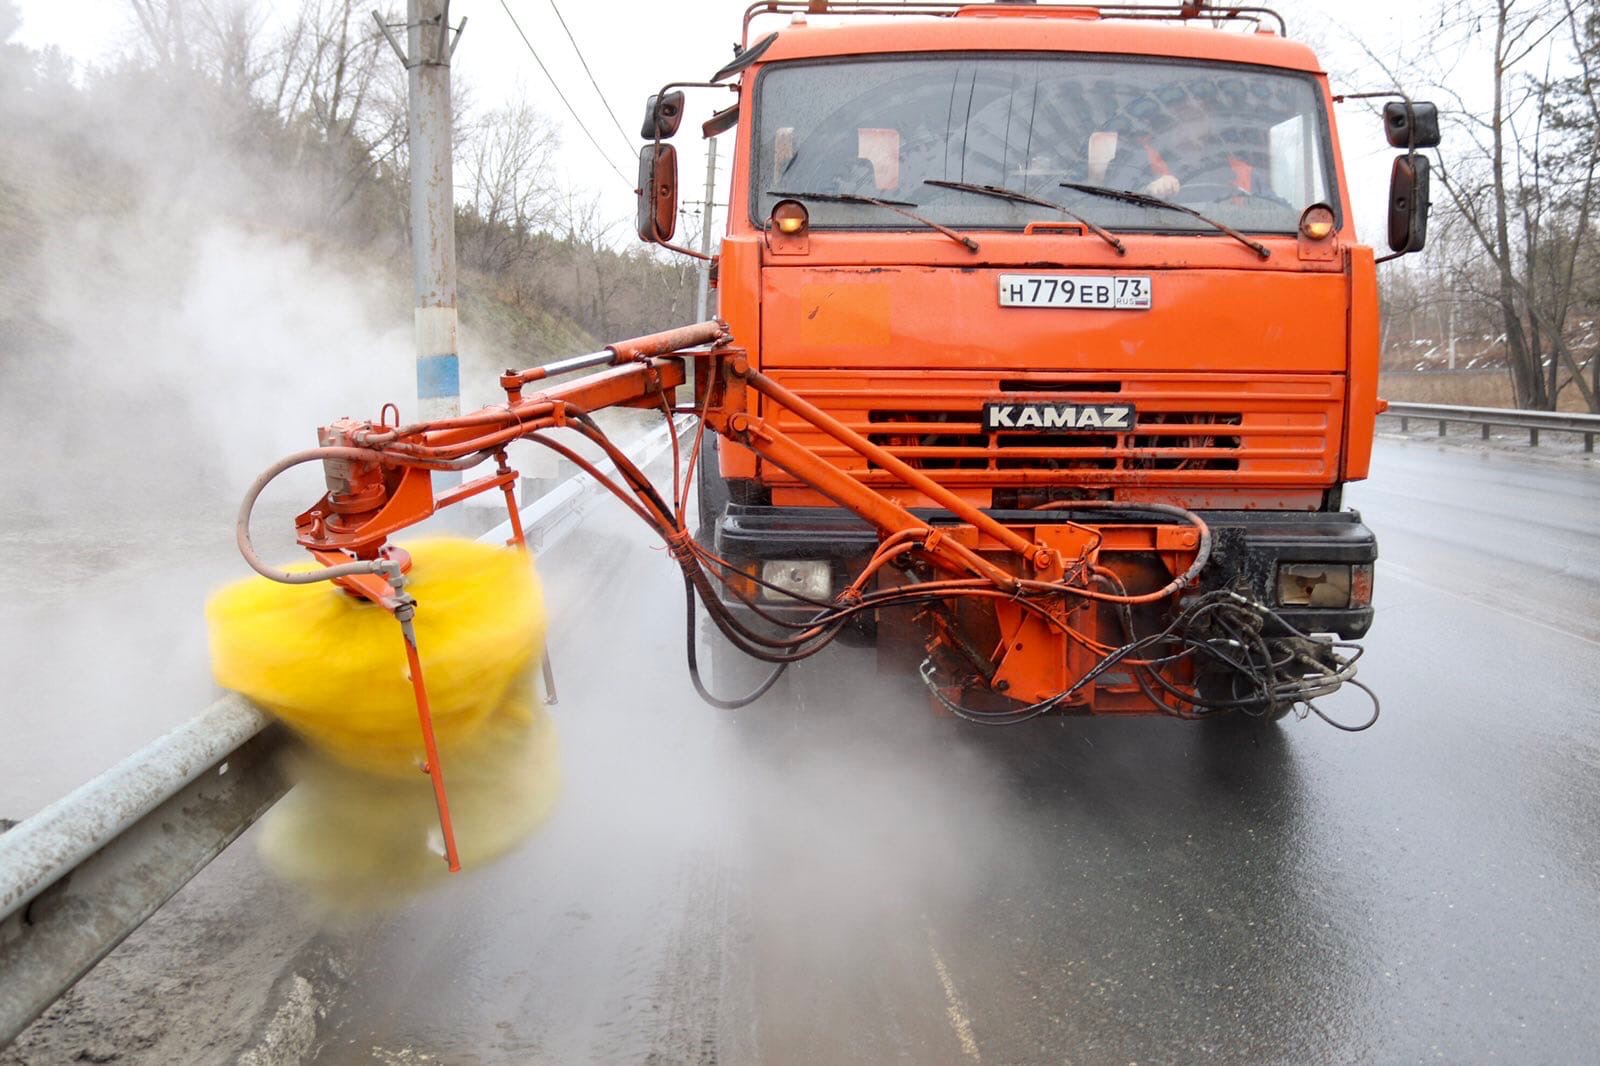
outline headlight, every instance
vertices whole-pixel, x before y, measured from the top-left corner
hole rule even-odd
[[[1277,570],[1277,600],[1281,606],[1303,606],[1315,608],[1338,608],[1365,607],[1371,604],[1373,571],[1371,564],[1282,563]]]
[[[778,588],[796,595],[818,600],[829,600],[832,594],[832,564],[825,560],[776,560],[765,562],[762,572],[763,580]],[[789,599],[771,588],[762,588],[763,598],[783,602]]]

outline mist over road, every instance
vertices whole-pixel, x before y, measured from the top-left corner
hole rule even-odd
[[[1378,614],[1361,674],[1385,699],[1382,722],[1367,734],[1344,736],[1313,719],[1263,730],[1174,721],[1054,719],[989,731],[928,717],[913,679],[876,676],[868,652],[831,648],[768,702],[729,716],[694,702],[682,668],[680,581],[641,527],[602,517],[541,564],[550,588],[566,790],[551,825],[510,859],[382,921],[358,960],[317,1062],[440,1061],[1098,1062],[1569,1059],[1600,1041],[1600,995],[1592,978],[1600,947],[1600,706],[1600,537],[1600,480],[1589,467],[1383,442],[1370,480],[1349,493],[1379,537]]]
[[[320,1062],[839,1062],[1480,1061],[1572,1061],[1600,1040],[1600,836],[1600,537],[1600,479],[1591,465],[1383,440],[1371,479],[1348,493],[1379,537],[1378,614],[1360,674],[1385,700],[1376,728],[1350,737],[1311,719],[1259,730],[1161,720],[1047,719],[995,730],[930,717],[914,678],[878,674],[870,651],[834,646],[744,712],[716,712],[693,697],[683,667],[681,578],[646,529],[609,500],[540,563],[550,602],[564,791],[551,822],[505,861],[466,873],[396,913],[328,926],[265,870],[249,833],[35,1025],[0,1061],[221,1061],[259,1043],[266,1021],[305,974],[318,989]],[[205,586],[241,569],[205,515],[180,542],[157,520],[158,542],[188,563],[175,586],[161,551],[101,561],[93,538],[56,539],[56,571],[24,566],[9,613],[12,691],[49,714],[8,711],[17,745],[0,752],[8,810],[23,814],[140,743],[205,700],[198,605]],[[1342,697],[1329,708],[1353,720],[1364,707]],[[170,592],[154,603],[140,591],[153,580]]]

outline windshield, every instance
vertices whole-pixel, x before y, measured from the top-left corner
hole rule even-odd
[[[1211,63],[1009,54],[918,57],[776,64],[764,70],[758,83],[751,220],[762,225],[781,192],[851,194],[913,204],[927,219],[955,228],[1018,229],[1033,220],[1061,220],[1052,209],[925,183],[930,180],[995,186],[1051,200],[1112,230],[1211,231],[1206,222],[1158,207],[1100,198],[1060,185],[1069,182],[1133,191],[1196,208],[1227,226],[1254,232],[1294,232],[1303,208],[1317,202],[1333,203],[1326,120],[1316,82],[1308,75]],[[906,219],[879,205],[808,201],[812,227],[906,228]]]

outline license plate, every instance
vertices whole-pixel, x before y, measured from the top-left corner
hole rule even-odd
[[[1148,275],[1086,275],[1000,274],[998,281],[999,304],[1006,307],[1042,307],[1072,309],[1147,309],[1151,307],[1152,281]]]

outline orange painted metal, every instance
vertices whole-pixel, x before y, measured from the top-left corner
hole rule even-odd
[[[707,323],[698,323],[608,345],[608,349],[615,353],[619,362],[635,362],[649,357],[673,353],[700,345],[711,343],[723,335],[720,326],[709,328]]]
[[[1085,586],[1073,588],[1074,607],[1055,593],[1046,607],[1022,602],[1024,586],[1052,591],[1135,554],[1158,555],[1166,569],[1161,581],[1187,568],[1196,555],[1194,531],[1131,527],[1106,532],[1068,521],[1025,525],[1004,525],[918,468],[768,375],[752,369],[744,350],[725,347],[693,354],[700,368],[699,402],[707,425],[748,447],[767,466],[781,470],[882,530],[880,552],[844,594],[859,597],[888,563],[910,552],[952,578],[920,585],[991,600],[1000,642],[976,653],[956,622],[935,620],[934,636],[994,664],[989,674],[996,688],[1026,701],[1063,691],[1089,651],[1109,642]],[[296,521],[299,541],[329,568],[356,559],[406,561],[386,538],[442,508],[499,488],[505,497],[517,546],[523,542],[514,493],[515,472],[506,463],[505,442],[579,421],[587,412],[607,406],[660,403],[685,380],[685,358],[667,351],[720,341],[727,335],[721,323],[707,323],[612,346],[614,367],[506,404],[457,418],[405,427],[343,420],[320,430],[320,437],[339,457],[324,459],[330,490]],[[400,585],[374,573],[336,578],[346,591],[381,605],[400,621],[422,740],[450,870],[460,867],[422,663],[411,621],[416,606]],[[912,513],[903,503],[785,432],[776,420],[749,416],[749,396],[756,394],[768,405],[898,480],[910,495],[928,498],[963,522],[937,528]],[[638,492],[637,511],[663,533],[674,556],[687,560],[693,553],[688,531],[648,493]],[[467,465],[494,457],[495,472],[433,495],[427,466],[460,458]],[[1132,694],[1115,692],[1115,677],[1105,679],[1116,710],[1141,710]],[[643,478],[615,448],[596,435],[632,485]]]
[[[799,445],[768,423],[735,415],[721,425],[722,411],[707,415],[720,432],[725,432],[742,442],[773,465],[803,479],[825,497],[870,522],[888,536],[914,534],[934,563],[950,573],[977,573],[1005,589],[1016,588],[1013,575],[985,559],[942,530],[936,535],[929,525],[887,495],[875,491]],[[966,508],[980,519],[986,529],[996,532],[1008,545],[1021,544],[1032,557],[1038,554],[1035,546],[987,516]]]
[[[444,492],[435,495],[435,510],[440,509],[497,488],[508,488],[516,479],[515,471],[508,471],[494,474],[464,482]]]
[[[775,401],[784,409],[832,438],[867,461],[875,464],[901,483],[948,509],[958,517],[987,532],[1007,548],[1030,562],[1035,557],[1037,546],[1008,529],[935,481],[821,409],[767,376],[756,371],[749,371],[746,376],[753,388]],[[813,485],[819,472],[815,456],[808,452],[801,479]],[[876,493],[862,493],[863,505],[877,506]]]
[[[1175,233],[1118,232],[1127,252],[1121,257],[1100,238],[1057,228],[1043,228],[1030,233],[1011,230],[972,229],[981,244],[977,255],[933,230],[907,222],[903,228],[894,223],[875,231],[811,228],[809,249],[803,257],[766,258],[766,266],[795,268],[901,266],[953,267],[1024,266],[1039,272],[1080,267],[1127,273],[1134,267],[1157,269],[1224,269],[1266,274],[1341,274],[1344,266],[1338,261],[1300,261],[1295,234],[1253,234],[1274,254],[1265,260],[1243,245],[1212,230]],[[731,220],[741,228],[755,224],[742,216]],[[1075,205],[1086,214],[1091,211],[1090,202]]]
[[[722,242],[718,265],[718,279],[717,296],[721,321],[726,323],[730,334],[746,348],[760,336],[763,253],[761,234],[747,230],[739,234],[731,234]]]
[[[422,667],[413,629],[407,619],[403,624],[403,638],[426,760],[424,770],[430,778],[435,798],[447,865],[451,873],[459,872],[461,867],[449,807],[442,765],[439,757]]]
[[[796,26],[785,29],[761,57],[762,64],[787,60],[828,56],[912,53],[932,51],[1070,52],[1199,59],[1320,72],[1320,63],[1308,47],[1272,34],[1212,32],[1189,26],[1107,20],[1062,19],[1013,7],[1002,9],[977,7],[972,13],[991,16],[931,19],[906,18],[831,26]]]
[[[1340,228],[1310,257],[1295,234],[1261,236],[1268,259],[1217,233],[1121,233],[1125,256],[1075,225],[1033,225],[1023,232],[982,231],[978,253],[927,229],[819,230],[777,241],[749,211],[755,86],[764,65],[797,60],[924,53],[1073,53],[1222,62],[1311,73],[1327,106],[1327,83],[1311,50],[1275,36],[1103,19],[1096,13],[993,4],[952,17],[786,29],[740,78],[737,139],[716,287],[721,319],[610,345],[610,367],[578,380],[550,386],[541,367],[506,374],[507,404],[441,422],[400,427],[342,421],[324,429],[324,444],[372,452],[329,466],[330,491],[295,522],[299,541],[326,565],[378,556],[390,535],[476,493],[501,489],[521,541],[505,445],[609,406],[670,407],[686,381],[684,348],[719,345],[697,354],[695,407],[725,439],[719,450],[723,477],[758,481],[776,505],[831,503],[859,515],[882,531],[878,553],[845,595],[906,580],[902,567],[939,569],[926,583],[972,595],[925,609],[932,650],[966,658],[994,690],[1027,703],[1059,695],[1123,640],[1121,616],[1090,588],[1090,577],[1176,606],[1175,580],[1197,559],[1197,529],[1140,520],[1097,527],[1062,521],[1002,524],[984,509],[1044,506],[1059,496],[1209,507],[1317,509],[1342,481],[1366,476],[1376,407],[1377,301],[1371,249],[1356,245],[1335,127],[1329,129]],[[1136,312],[998,306],[1000,272],[1150,275],[1153,306]],[[987,402],[1128,403],[1138,416],[1131,431],[1016,434],[987,430],[980,420]],[[1072,706],[1101,713],[1182,713],[1143,690],[1131,659],[1126,670],[1109,670],[1075,696]],[[451,863],[456,852],[417,649],[408,639],[408,658]],[[664,533],[673,556],[686,562],[696,550],[675,517],[644,496],[629,505]],[[496,473],[434,495],[428,468],[497,457]],[[340,578],[341,586],[404,615],[410,602],[377,575]],[[1192,684],[1187,661],[1152,666],[1180,690]],[[1037,581],[1059,586],[1043,606],[1018,594]],[[933,526],[910,510],[924,506],[950,512],[955,522]]]
[[[773,265],[763,273],[761,369],[988,369],[995,370],[1247,372],[1343,372],[1348,358],[1343,326],[1348,304],[1348,285],[1342,273],[1237,268],[1241,259],[1260,260],[1231,240],[1227,268],[1175,268],[1171,263],[1119,264],[1114,273],[1152,276],[1152,307],[1142,310],[1076,310],[998,306],[999,274],[1023,270],[1040,275],[1103,273],[1078,266],[1024,267],[1029,250],[1021,249],[1010,264],[992,254],[985,266],[895,266],[883,250],[876,269]],[[1297,264],[1291,239],[1279,265]],[[983,247],[989,253],[997,242],[986,234]],[[897,245],[896,235],[879,235]]]
[[[727,323],[729,331],[747,349],[759,342],[761,330],[761,278],[763,266],[763,248],[760,234],[729,235],[723,242],[718,263],[718,283],[717,296],[721,319]],[[736,442],[725,439],[718,446],[720,472],[724,478],[753,479],[758,474],[755,454]]]
[[[496,455],[498,473],[505,475],[501,486],[508,512],[508,517],[512,535],[506,546],[521,549],[527,547],[516,496],[516,472],[509,468],[506,454],[502,451]]]
[[[1039,470],[938,468],[939,455],[895,451],[971,502],[987,506],[993,490],[1025,485],[1109,488],[1117,499],[1166,501],[1196,507],[1319,509],[1329,488],[1366,475],[1375,409],[1376,293],[1370,279],[1371,250],[1357,245],[1331,97],[1318,60],[1307,47],[1272,34],[1217,31],[1199,25],[1060,16],[1064,10],[996,5],[955,17],[858,21],[786,28],[741,79],[739,146],[734,158],[719,296],[736,342],[749,351],[751,363],[853,428],[862,429],[856,399],[875,391],[906,409],[933,405],[945,371],[988,371],[995,381],[1029,374],[1134,377],[1159,372],[1188,375],[1195,386],[1235,392],[1242,417],[1240,470],[1186,470],[1180,477],[1084,474],[1079,460],[1046,448],[1039,460],[1072,459],[1054,480]],[[757,80],[769,63],[923,52],[1115,55],[1233,63],[1311,73],[1329,116],[1328,136],[1339,222],[1328,258],[1302,259],[1298,234],[1260,235],[1273,256],[1265,260],[1215,233],[1122,233],[1126,256],[1072,226],[1035,226],[1031,232],[983,231],[978,255],[927,229],[813,230],[802,254],[773,255],[764,245],[763,221],[749,213]],[[1002,271],[1038,273],[1148,273],[1154,281],[1154,305],[1145,312],[998,308],[995,276]],[[820,494],[786,473],[755,462],[741,448],[723,447],[723,476],[758,479],[778,505],[818,503]],[[895,492],[892,479],[795,427],[791,418],[752,397],[749,413],[767,416],[877,488]],[[1316,376],[1318,395],[1271,406],[1268,392],[1276,381],[1292,386]],[[1124,440],[1108,458],[1122,471],[1133,458]],[[1184,431],[1152,426],[1143,436],[1180,438]],[[828,375],[850,398],[818,391]],[[963,402],[975,413],[985,398],[966,396]],[[1184,459],[1170,449],[1153,459]],[[927,499],[898,494],[914,506]],[[929,427],[906,436],[937,434]]]
[[[971,502],[990,507],[994,489],[1061,486],[1106,488],[1116,497],[1189,504],[1197,493],[1258,493],[1264,498],[1310,490],[1306,503],[1316,507],[1321,491],[1336,483],[1345,387],[1340,374],[1275,375],[1171,373],[1066,373],[896,369],[854,374],[842,371],[774,370],[768,375]],[[1133,432],[1077,434],[1009,434],[985,430],[979,420],[986,401],[1127,402],[1137,410]],[[771,419],[799,442],[875,487],[901,484],[900,478],[845,448],[789,411],[777,410]],[[804,489],[803,482],[771,471],[766,478],[776,489]],[[911,505],[933,505],[925,495]]]
[[[380,576],[373,574],[336,577],[333,583],[351,594],[379,605],[392,612],[400,606],[402,602],[396,590]],[[351,556],[336,550],[311,549],[312,556],[326,568],[350,562]],[[410,569],[408,561],[404,569]]]
[[[1377,394],[1379,374],[1380,340],[1378,293],[1373,251],[1366,247],[1354,247],[1349,252],[1350,287],[1348,336],[1349,343],[1348,408],[1350,415],[1345,428],[1343,476],[1345,480],[1359,480],[1368,476],[1377,413],[1381,410]]]

